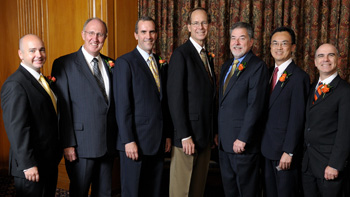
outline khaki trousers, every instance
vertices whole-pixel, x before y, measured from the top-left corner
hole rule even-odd
[[[188,196],[193,197],[203,197],[204,193],[208,170],[211,152],[210,145],[199,153],[197,151],[192,155],[188,155],[184,153],[182,148],[180,148],[173,146],[171,155],[170,176],[169,197],[184,197]]]

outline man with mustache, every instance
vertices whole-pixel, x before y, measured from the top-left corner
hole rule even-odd
[[[350,118],[349,114],[350,108],[350,85],[338,75],[337,68],[340,63],[339,53],[334,45],[326,43],[319,46],[315,53],[315,65],[319,72],[319,79],[315,81],[311,87],[306,108],[306,119],[304,135],[304,155],[302,163],[302,176],[304,196],[311,197],[336,197],[343,196],[343,191],[346,187],[347,171],[349,163],[348,163],[350,148],[350,134],[349,130],[350,126]]]
[[[22,37],[19,42],[19,48],[18,52],[21,62],[19,68],[5,82],[1,90],[1,105],[3,112],[4,125],[11,145],[10,150],[10,163],[9,170],[11,175],[14,176],[14,183],[16,191],[16,196],[55,196],[58,173],[58,165],[62,157],[62,151],[60,147],[58,132],[56,98],[49,86],[49,82],[42,74],[40,70],[43,66],[46,60],[46,55],[44,43],[37,35],[29,34]]]
[[[90,18],[85,23],[81,34],[84,44],[77,52],[60,57],[53,62],[52,75],[57,78],[54,88],[57,92],[59,109],[60,113],[59,118],[59,128],[61,136],[61,144],[64,149],[65,164],[70,181],[70,195],[75,196],[88,196],[89,189],[91,184],[91,196],[111,196],[111,187],[113,162],[116,146],[116,139],[117,129],[114,110],[115,110],[112,89],[112,76],[110,70],[112,66],[107,62],[111,59],[99,53],[107,36],[107,26],[100,18]]]
[[[208,33],[209,20],[206,10],[202,8],[194,8],[189,14],[187,25],[190,35],[189,40],[174,51],[170,59],[167,84],[169,107],[174,127],[174,144],[171,155],[170,178],[170,197],[185,196],[203,196],[209,164],[212,139],[214,126],[215,106],[215,92],[216,88],[215,81],[215,76],[212,58],[208,58],[205,43]]]
[[[263,61],[253,54],[251,50],[253,45],[253,28],[249,23],[239,22],[232,26],[230,30],[230,48],[234,57],[223,64],[220,76],[218,123],[218,135],[215,136],[215,141],[219,149],[219,160],[225,196],[255,196],[257,193],[260,153],[261,127],[259,123],[265,104],[268,81],[268,73],[266,65]]]
[[[171,145],[171,141],[169,137],[170,129],[169,117],[166,97],[164,65],[160,65],[158,56],[152,52],[157,36],[157,32],[155,22],[151,17],[143,16],[136,22],[134,35],[138,43],[136,49],[115,59],[116,68],[114,72],[114,95],[116,106],[116,116],[119,128],[117,147],[120,152],[121,182],[122,196],[132,197],[143,196],[160,196],[162,174],[163,170],[164,157],[164,153],[170,151]]]

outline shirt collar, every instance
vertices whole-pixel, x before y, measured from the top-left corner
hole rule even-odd
[[[149,54],[145,51],[142,49],[137,45],[136,49],[137,49],[146,62],[148,62],[149,55],[150,56],[154,57],[153,56],[151,52],[151,54]]]
[[[39,80],[41,73],[39,73],[32,68],[28,66],[21,62],[21,66],[27,70],[33,77],[39,81]]]
[[[82,52],[85,58],[85,59],[89,65],[92,61],[94,59],[92,58],[97,58],[99,62],[100,60],[100,55],[99,55],[95,57],[90,54],[85,50],[84,46],[80,47],[82,48]]]
[[[320,82],[322,82],[324,84],[330,84],[333,80],[333,79],[337,77],[338,73],[339,72],[336,72],[330,76],[322,81],[321,81],[320,77],[317,84]]]
[[[281,64],[282,65],[277,66],[277,64],[275,64],[275,68],[278,67],[278,72],[284,72],[284,71],[292,61],[292,58],[289,58],[288,60]]]
[[[206,48],[205,47],[204,45],[203,47],[201,46],[195,41],[194,40],[191,36],[190,38],[189,38],[191,42],[194,46],[199,54],[200,54],[201,50]]]

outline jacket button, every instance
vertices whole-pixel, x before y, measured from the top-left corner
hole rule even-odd
[[[307,147],[311,146],[310,145],[310,143],[307,143]]]
[[[311,131],[310,127],[309,129],[308,127],[307,131]]]

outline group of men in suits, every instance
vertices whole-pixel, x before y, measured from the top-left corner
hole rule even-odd
[[[140,17],[135,26],[134,36],[138,43],[134,50],[116,59],[115,63],[100,53],[107,35],[107,26],[101,19],[93,18],[87,20],[81,33],[84,44],[78,51],[58,58],[53,63],[52,74],[57,80],[48,79],[44,80],[40,71],[46,59],[44,44],[38,36],[29,34],[20,39],[19,56],[22,61],[18,70],[7,79],[1,90],[1,103],[6,131],[11,144],[10,155],[10,173],[14,176],[17,196],[54,196],[57,180],[57,166],[63,153],[70,182],[70,196],[87,196],[91,187],[91,196],[111,196],[112,169],[114,157],[119,152],[121,171],[122,196],[160,196],[164,158],[164,152],[171,152],[169,195],[174,197],[181,196],[203,196],[212,147],[214,143],[218,146],[223,187],[226,196],[256,196],[259,191],[259,170],[262,165],[265,196],[298,196],[301,189],[301,177],[305,196],[340,196],[344,185],[350,146],[349,118],[347,114],[350,110],[350,85],[340,78],[337,72],[340,54],[332,44],[322,44],[315,53],[315,65],[319,71],[319,80],[310,87],[309,76],[293,62],[292,53],[295,49],[295,35],[292,29],[285,27],[277,28],[271,35],[271,52],[276,64],[269,72],[265,63],[252,52],[254,33],[251,25],[243,22],[235,23],[230,30],[230,49],[233,57],[222,65],[218,90],[213,64],[213,56],[209,55],[204,45],[208,35],[209,19],[206,9],[196,8],[190,11],[187,27],[190,34],[188,41],[176,49],[172,54],[169,65],[153,52],[157,35],[156,23],[151,17]]]

